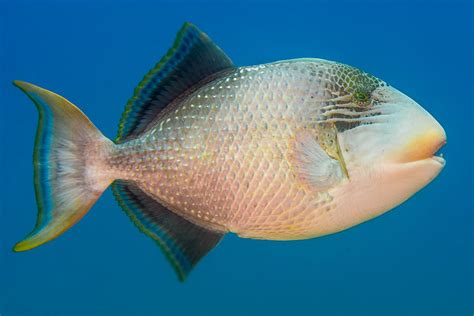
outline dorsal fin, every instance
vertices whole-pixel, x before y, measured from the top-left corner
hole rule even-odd
[[[219,47],[213,43],[208,36],[191,23],[185,23],[179,32],[173,46],[154,68],[146,75],[135,90],[133,97],[128,102],[120,122],[118,135],[115,141],[119,143],[136,137],[146,130],[147,125],[173,100],[187,91],[201,81],[216,73],[233,67],[233,63]]]
[[[194,224],[174,213],[163,206],[140,189],[134,182],[121,180],[116,180],[112,185],[114,194],[119,203],[122,208],[140,230],[145,234],[153,239],[159,245],[174,268],[180,280],[183,281],[198,261],[217,245],[224,235],[222,232],[212,231]]]

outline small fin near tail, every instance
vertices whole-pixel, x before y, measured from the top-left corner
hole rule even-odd
[[[122,208],[140,230],[145,234],[150,237],[159,245],[174,268],[180,280],[183,281],[197,262],[201,259],[213,248],[217,245],[224,235],[222,232],[212,231],[194,224],[174,213],[159,203],[140,189],[134,182],[121,180],[116,180],[112,185],[113,191],[116,198]]]
[[[14,85],[21,89],[35,104],[39,113],[39,122],[36,136],[34,154],[34,178],[35,190],[38,207],[37,221],[34,230],[22,241],[15,245],[14,251],[25,251],[36,247],[60,235],[82,218],[112,181],[105,172],[103,166],[104,156],[113,143],[102,135],[87,117],[75,106],[67,100],[56,94],[26,82],[14,81]]]

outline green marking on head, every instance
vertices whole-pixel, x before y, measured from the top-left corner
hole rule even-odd
[[[356,68],[347,65],[341,64],[337,64],[333,72],[334,78],[333,76],[334,81],[338,83],[339,87],[345,91],[353,96],[355,102],[359,104],[366,104],[370,101],[370,97],[373,91],[377,88],[386,85],[383,81],[375,77]]]

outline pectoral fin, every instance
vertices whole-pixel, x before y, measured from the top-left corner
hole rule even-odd
[[[322,148],[311,133],[305,131],[297,133],[292,144],[292,153],[291,157],[293,168],[299,179],[312,188],[318,191],[326,190],[334,186],[345,178],[344,171],[339,161],[329,156]]]

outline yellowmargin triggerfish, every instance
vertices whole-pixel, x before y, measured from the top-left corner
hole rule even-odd
[[[229,232],[248,238],[275,240],[294,240],[311,238],[337,232],[366,221],[397,206],[433,180],[445,165],[444,159],[434,155],[446,141],[446,134],[438,122],[417,103],[385,82],[356,68],[335,62],[312,58],[285,60],[261,65],[236,67],[224,52],[193,24],[185,23],[172,48],[138,85],[122,116],[117,137],[112,141],[105,137],[77,107],[57,94],[22,81],[13,81],[35,104],[40,114],[34,152],[34,180],[38,210],[37,222],[33,231],[13,248],[16,252],[32,249],[62,234],[81,219],[110,185],[119,204],[137,227],[161,247],[180,278],[184,280],[195,264]]]

